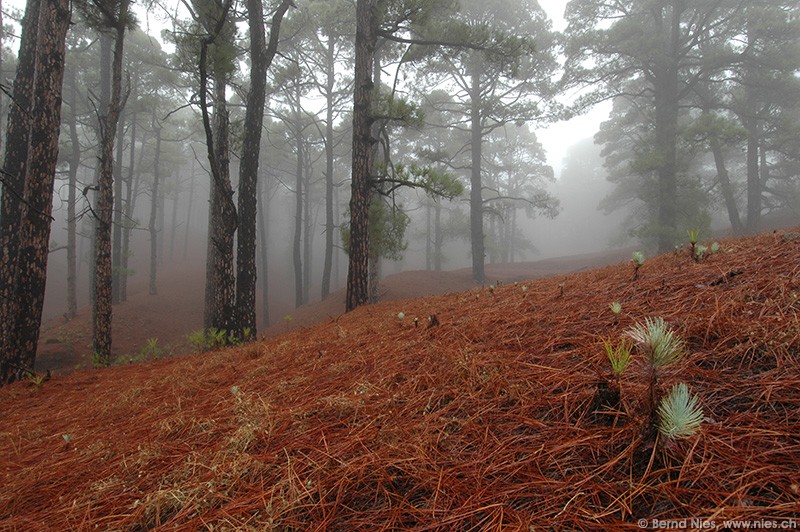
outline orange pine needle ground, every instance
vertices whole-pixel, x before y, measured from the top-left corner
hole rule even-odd
[[[721,243],[721,251],[695,264],[686,249],[647,260],[634,282],[630,263],[548,279],[366,307],[320,325],[239,348],[150,363],[56,376],[40,387],[26,381],[0,389],[0,528],[11,530],[173,530],[581,530],[636,529],[638,519],[787,519],[800,516],[800,237],[784,231]],[[699,435],[673,443],[646,441],[646,382],[639,354],[621,380],[621,399],[613,409],[598,400],[606,383],[614,381],[601,340],[620,337],[633,323],[661,315],[688,344],[688,355],[662,377],[662,390],[683,381],[699,396],[706,416]],[[619,316],[608,309],[615,300],[623,305]],[[432,315],[440,325],[427,326]]]

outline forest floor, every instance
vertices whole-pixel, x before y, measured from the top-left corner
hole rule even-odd
[[[205,270],[195,264],[194,268],[186,266],[160,273],[157,295],[150,295],[142,282],[133,290],[127,301],[113,307],[112,332],[112,359],[119,364],[191,353],[194,349],[188,337],[202,328]],[[67,321],[62,317],[51,319],[43,323],[36,363],[36,371],[62,374],[71,370],[91,368],[92,313],[90,308],[83,308],[73,320]],[[626,249],[511,264],[487,265],[487,277],[494,283],[546,277],[619,262],[630,258],[631,251]],[[440,272],[426,271],[410,271],[392,275],[381,281],[379,295],[381,302],[465,291],[475,287],[469,269]],[[261,332],[260,336],[270,337],[337,317],[345,311],[345,290],[341,289],[331,294],[326,300],[299,307],[290,314],[276,317],[272,325]],[[275,278],[274,283],[285,282]]]
[[[721,242],[721,250],[695,263],[686,248],[647,260],[634,280],[631,261],[570,274],[401,301],[385,301],[244,346],[200,354],[56,376],[45,382],[20,382],[0,389],[0,529],[9,530],[487,530],[592,530],[788,528],[800,512],[800,228]],[[682,440],[666,440],[653,430],[648,403],[647,368],[637,350],[631,368],[615,382],[603,349],[603,339],[621,340],[632,325],[662,316],[686,344],[685,356],[662,374],[656,392],[662,394],[681,381],[696,393],[704,414],[699,433]],[[617,315],[608,306],[615,300],[623,306]],[[607,393],[618,384],[619,396]]]

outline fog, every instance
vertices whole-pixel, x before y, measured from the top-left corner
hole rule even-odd
[[[554,96],[540,96],[535,86],[542,79],[525,82],[538,115],[504,118],[482,133],[482,171],[487,263],[530,261],[636,245],[654,247],[652,223],[660,204],[649,199],[648,183],[654,182],[652,141],[656,127],[641,98],[598,98],[602,103],[569,110],[570,106],[599,88],[597,84],[573,85]],[[158,89],[129,103],[122,133],[122,175],[135,179],[136,205],[127,223],[133,225],[127,270],[130,294],[147,291],[150,267],[150,236],[146,225],[150,215],[155,147],[150,127],[159,119],[172,128],[163,148],[157,218],[158,280],[191,279],[203,291],[208,233],[209,172],[192,85],[193,75],[175,54],[176,45],[161,33],[171,26],[164,11],[139,9],[140,25],[155,38],[136,33],[130,53],[142,76],[163,76],[148,82],[170,88],[172,101],[154,104]],[[325,190],[324,103],[313,68],[288,52],[302,37],[299,24],[301,8],[287,24],[283,50],[272,70],[259,178],[265,219],[258,229],[267,233],[267,271],[258,274],[269,282],[269,314],[273,324],[296,308],[294,247],[298,168],[302,168],[301,223],[302,270],[308,302],[319,301],[325,245]],[[425,165],[445,171],[465,188],[460,197],[434,199],[422,189],[399,189],[385,196],[386,206],[401,207],[410,222],[403,233],[401,257],[381,259],[383,276],[406,270],[469,268],[472,264],[469,235],[470,140],[464,99],[457,78],[445,79],[443,67],[421,54],[416,64],[397,51],[384,54],[380,82],[398,100],[425,110],[421,124],[386,124],[385,165]],[[698,127],[713,105],[691,99],[675,119],[682,129],[677,141],[678,185],[702,199],[678,205],[682,218],[674,229],[679,233],[690,227],[727,229],[731,207],[745,211],[747,200],[746,130],[737,121],[737,88],[719,74],[731,99],[718,118],[734,125],[719,139]],[[77,112],[82,154],[78,183],[78,306],[88,306],[94,173],[96,141],[91,107],[95,105],[96,65],[91,37],[85,34],[75,36],[66,68],[77,69],[85,86],[65,98],[65,119]],[[337,108],[333,116],[335,137],[334,196],[335,227],[332,290],[344,287],[348,259],[343,251],[342,231],[348,216],[352,104],[349,100],[352,56],[344,43],[336,65]],[[781,133],[776,124],[761,129],[775,135],[761,142],[761,170],[775,185],[766,189],[761,212],[799,212],[800,194],[796,174],[796,141]],[[62,315],[66,306],[67,162],[65,139],[55,200],[44,320]],[[230,173],[235,191],[238,174],[238,155],[248,59],[239,57],[228,93],[234,139]],[[554,31],[565,31],[564,2],[541,0]],[[13,78],[14,37],[4,41],[3,78]],[[555,83],[562,78],[565,56],[557,55],[545,75]],[[306,75],[301,96],[294,99],[288,92],[294,76]],[[726,159],[732,191],[727,194],[719,177],[721,157]],[[783,101],[770,104],[795,121],[796,109]],[[149,62],[170,61],[170,69],[148,74]],[[509,75],[507,94],[518,89]],[[639,78],[625,82],[638,91]],[[133,117],[137,119],[138,135],[131,130]],[[479,11],[480,2],[464,2]]]

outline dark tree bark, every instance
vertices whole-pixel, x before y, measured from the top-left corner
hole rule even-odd
[[[77,315],[77,248],[76,244],[77,232],[76,204],[77,198],[77,176],[81,160],[81,149],[77,126],[76,106],[78,97],[75,70],[71,69],[68,73],[68,77],[72,102],[72,109],[69,126],[71,149],[69,164],[67,214],[67,307],[66,316],[69,321]]]
[[[234,236],[237,226],[237,216],[230,179],[229,160],[229,118],[225,96],[225,82],[221,75],[216,77],[214,84],[214,132],[212,132],[204,100],[206,98],[201,98],[201,106],[204,110],[207,144],[212,175],[209,223],[209,251],[207,270],[206,309],[206,327],[228,332],[233,331],[235,326],[235,307]],[[206,89],[201,88],[201,95]],[[210,287],[207,285],[210,276]]]
[[[0,324],[11,324],[16,317],[18,304],[14,296],[18,269],[20,228],[22,213],[24,184],[29,146],[35,73],[37,66],[37,54],[39,19],[41,0],[32,0],[27,3],[26,11],[22,23],[22,33],[16,75],[13,87],[13,95],[8,118],[3,172],[0,176],[2,180],[2,196],[0,200]],[[12,350],[16,343],[14,326],[5,325],[0,328],[0,352],[3,358],[0,362],[0,384],[13,378],[14,367],[10,366],[19,362]]]
[[[149,218],[150,254],[149,295],[157,295],[157,291],[158,237],[157,216],[160,179],[160,166],[161,144],[162,139],[161,134],[161,126],[156,123],[156,117],[154,116],[153,121],[156,137],[156,143],[154,160],[153,181],[151,189],[151,206]]]
[[[739,235],[743,233],[744,229],[740,217],[732,185],[726,165],[722,149],[717,139],[711,138],[709,144],[715,163],[717,175],[728,215],[734,234]]]
[[[129,0],[121,0],[115,26],[114,50],[112,67],[111,94],[107,116],[101,117],[100,132],[100,169],[97,186],[98,192],[95,238],[95,300],[93,308],[93,355],[100,365],[109,365],[111,361],[112,283],[112,272],[111,241],[113,209],[113,157],[117,126],[124,102],[122,91],[122,71],[125,29],[128,12]]]
[[[372,123],[371,112],[373,89],[372,69],[377,43],[376,0],[357,0],[356,9],[356,22],[353,131],[351,196],[350,203],[350,238],[349,261],[346,301],[346,310],[350,311],[361,305],[367,304],[369,300],[369,237],[368,228],[369,206],[372,187],[371,178],[374,139],[371,130]]]
[[[245,117],[243,151],[240,165],[238,206],[239,212],[239,226],[237,240],[237,274],[236,283],[237,333],[242,339],[246,330],[250,336],[255,337],[257,332],[256,311],[256,293],[257,279],[256,256],[256,233],[257,187],[263,117],[266,95],[266,75],[277,51],[280,28],[284,15],[292,4],[292,0],[284,0],[273,15],[269,42],[267,46],[263,20],[263,6],[261,0],[247,0],[247,7],[251,41],[250,45],[251,63],[250,91],[247,98]]]
[[[58,141],[61,119],[61,110],[65,55],[65,39],[70,17],[69,3],[65,0],[44,0],[39,9],[35,66],[32,113],[30,114],[29,163],[25,169],[19,230],[19,253],[13,297],[16,304],[16,316],[3,324],[3,328],[16,331],[13,344],[5,345],[0,361],[0,383],[10,382],[33,370],[39,334],[44,299],[51,219],[53,190],[58,154]]]

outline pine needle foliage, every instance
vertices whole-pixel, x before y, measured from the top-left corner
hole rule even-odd
[[[658,428],[659,432],[667,438],[672,440],[688,438],[697,433],[703,420],[703,412],[696,395],[690,394],[686,383],[678,383],[671,389],[669,393],[661,402],[658,408],[659,423]]]
[[[682,358],[685,348],[684,343],[674,331],[667,326],[662,317],[652,318],[646,318],[644,324],[639,323],[633,326],[627,331],[627,335],[639,346],[653,368],[661,368],[673,364]]]

